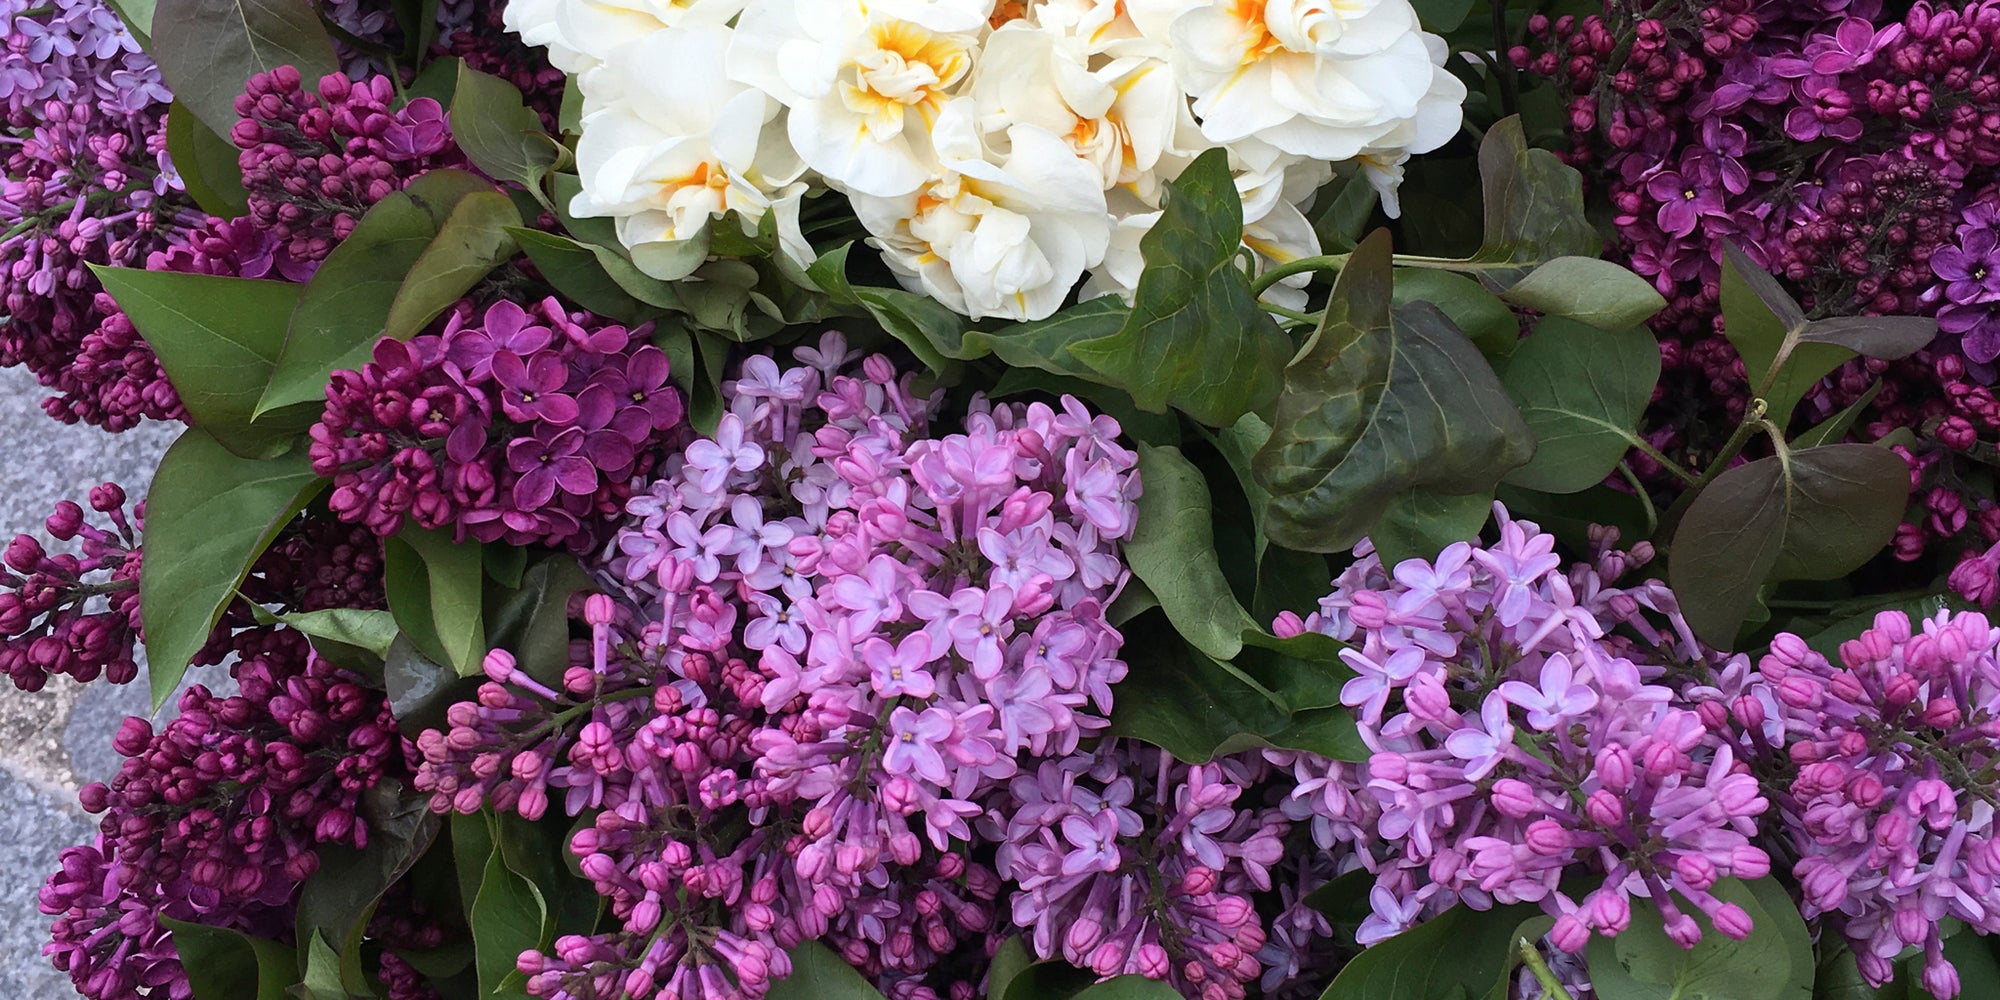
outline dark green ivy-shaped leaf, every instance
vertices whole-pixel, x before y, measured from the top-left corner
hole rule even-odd
[[[315,475],[303,450],[273,459],[250,459],[231,453],[203,429],[191,426],[162,457],[148,497],[145,540],[148,557],[141,569],[140,594],[153,699],[156,708],[173,692],[194,654],[201,648],[258,556],[326,483]]]
[[[1660,362],[1656,339],[1642,327],[1603,331],[1569,319],[1550,317],[1543,319],[1505,362],[1500,375],[1537,443],[1534,458],[1507,476],[1508,483],[1544,492],[1569,493],[1591,488],[1613,472],[1627,451],[1640,441],[1638,423],[1659,380]]]
[[[1461,990],[1468,997],[1485,997],[1510,966],[1508,957],[1521,937],[1538,940],[1552,923],[1535,905],[1517,904],[1480,911],[1467,906],[1454,906],[1443,913],[1361,952],[1343,967],[1330,986],[1321,995],[1321,1000],[1439,1000]]]
[[[167,153],[188,194],[204,212],[227,219],[241,216],[248,212],[248,198],[240,167],[239,151],[227,137],[216,133],[182,102],[177,99],[169,109],[166,124]]]
[[[298,978],[294,948],[273,941],[244,934],[239,931],[161,917],[160,921],[172,934],[172,944],[186,973],[194,1000],[285,1000],[287,988]]]
[[[792,967],[791,977],[773,982],[767,1000],[883,1000],[882,995],[857,971],[836,953],[818,941],[806,941],[790,949],[788,954]]]
[[[1752,921],[1751,935],[1739,942],[1715,930],[1704,914],[1690,906],[1682,907],[1701,925],[1702,937],[1692,948],[1683,948],[1667,936],[1657,906],[1634,905],[1630,926],[1614,938],[1593,937],[1588,951],[1592,986],[1599,1000],[1811,1000],[1815,970],[1810,937],[1796,907],[1777,884],[1767,879],[1761,892],[1739,879],[1722,879],[1710,891],[1719,898],[1742,907]]]
[[[170,272],[92,266],[92,271],[150,345],[189,414],[189,422],[204,429],[229,450],[245,457],[260,458],[283,452],[292,443],[293,433],[252,423],[252,415],[271,378],[284,344],[286,327],[300,296],[300,286],[286,282]]]
[[[340,63],[312,5],[305,0],[159,0],[151,18],[152,55],[173,95],[219,136],[228,136],[238,120],[233,102],[253,75],[285,66],[296,68],[310,91],[324,75],[340,72]]]
[[[461,63],[449,115],[453,139],[475,166],[489,177],[519,184],[546,207],[554,207],[543,187],[543,180],[557,161],[559,148],[543,129],[540,117],[526,106],[519,89],[509,82]]]
[[[1675,530],[1669,557],[1669,579],[1695,635],[1720,648],[1730,648],[1763,583],[1783,580],[1839,578],[1867,561],[1889,541],[1903,514],[1909,490],[1908,469],[1893,451],[1872,445],[1838,444],[1788,451],[1725,471],[1695,497]]]
[[[1260,308],[1241,265],[1242,210],[1224,150],[1214,149],[1202,154],[1169,186],[1160,219],[1140,241],[1144,265],[1130,315],[1117,334],[1070,345],[1071,355],[1129,393],[1142,409],[1163,413],[1169,405],[1210,426],[1229,426],[1245,413],[1263,408],[1278,394],[1292,346],[1273,319]]]
[[[259,418],[281,408],[322,399],[329,376],[335,369],[357,369],[367,361],[377,340],[390,333],[406,338],[467,290],[515,247],[503,228],[520,223],[511,203],[485,178],[460,170],[433,170],[375,205],[363,216],[352,233],[327,257],[307,286],[294,313],[276,372],[256,411]],[[296,430],[310,424],[317,411],[304,417]],[[501,253],[480,268],[478,259]]]
[[[1272,498],[1267,525],[1272,543],[1304,551],[1331,552],[1346,549],[1364,536],[1398,495],[1418,487],[1444,494],[1488,494],[1504,475],[1532,458],[1535,440],[1488,363],[1442,312],[1422,301],[1391,310],[1390,255],[1386,232],[1377,232],[1357,247],[1337,280],[1322,323],[1287,370],[1269,442],[1254,456],[1253,471]]]

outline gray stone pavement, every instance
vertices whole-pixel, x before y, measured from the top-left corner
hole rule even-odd
[[[65,847],[88,840],[96,825],[74,802],[80,784],[112,777],[119,763],[109,739],[127,714],[148,714],[144,675],[137,682],[119,687],[101,682],[83,686],[58,676],[42,692],[21,692],[0,679],[0,907],[17,917],[0,923],[0,997],[59,998],[74,996],[65,977],[55,971],[40,954],[49,923],[36,906],[37,891]],[[143,496],[159,457],[176,433],[174,426],[145,425],[115,436],[87,426],[66,426],[49,419],[38,406],[47,393],[20,369],[0,370],[0,545],[22,531],[46,538],[41,524],[57,500],[84,501],[89,488],[105,481],[118,481],[135,499]]]

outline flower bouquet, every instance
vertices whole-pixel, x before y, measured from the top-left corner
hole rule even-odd
[[[49,416],[119,431],[150,420],[185,424],[141,499],[108,482],[8,544],[0,574],[0,669],[17,685],[147,679],[159,712],[114,734],[123,768],[80,794],[100,828],[41,888],[52,962],[91,1000],[473,1000],[1279,1000],[1788,1000],[2000,996],[2000,629],[1983,614],[1999,596],[2000,5],[1811,0],[1562,3],[1440,0],[13,0],[3,13],[0,364],[26,366],[50,391]]]

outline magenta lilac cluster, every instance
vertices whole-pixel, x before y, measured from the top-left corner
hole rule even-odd
[[[321,420],[310,429],[314,470],[335,482],[328,502],[336,515],[388,537],[410,521],[428,528],[451,527],[477,540],[587,548],[601,539],[599,529],[622,511],[634,477],[650,470],[656,448],[676,435],[685,412],[663,352],[645,342],[650,326],[633,330],[570,311],[551,297],[525,307],[504,299],[481,310],[462,302],[439,331],[404,342],[384,337],[363,369],[334,372]]]
[[[1135,522],[1136,455],[1117,443],[1118,425],[1069,399],[1063,407],[976,404],[955,433],[933,426],[939,396],[924,396],[884,356],[856,357],[831,333],[787,366],[753,355],[723,388],[727,410],[715,435],[694,440],[667,459],[649,489],[633,498],[602,572],[608,589],[582,607],[593,636],[588,656],[558,676],[533,677],[503,651],[490,655],[479,699],[452,708],[449,729],[424,733],[418,782],[439,810],[602,811],[569,845],[623,929],[521,956],[532,994],[557,1000],[626,994],[662,998],[759,996],[788,970],[785,948],[821,938],[902,998],[971,996],[972,987],[941,957],[998,943],[1000,879],[968,853],[982,818],[1043,761],[1066,759],[1106,724],[1122,640],[1103,615],[1128,578],[1118,547]],[[1103,912],[1106,941],[1127,930]],[[1045,955],[1063,946],[1044,934]]]
[[[126,719],[113,744],[126,761],[111,783],[86,785],[80,797],[87,811],[103,814],[96,842],[64,852],[62,867],[41,891],[41,909],[56,916],[52,943],[44,950],[90,1000],[131,1000],[150,995],[191,996],[185,974],[161,916],[263,934],[290,927],[298,886],[317,869],[322,845],[366,846],[369,834],[360,801],[385,776],[403,772],[402,742],[381,691],[316,657],[298,632],[273,633],[231,668],[240,692],[224,698],[197,684],[181,697],[179,716],[157,731],[142,718]]]
[[[1454,544],[1431,562],[1412,559],[1387,569],[1365,543],[1313,616],[1279,618],[1279,634],[1316,630],[1350,644],[1341,656],[1357,673],[1341,691],[1372,754],[1352,764],[1292,752],[1271,755],[1297,779],[1285,807],[1345,869],[1372,873],[1371,913],[1358,930],[1361,944],[1377,943],[1451,906],[1535,903],[1556,919],[1548,941],[1561,951],[1578,952],[1597,934],[1613,937],[1627,928],[1634,905],[1658,908],[1670,938],[1690,947],[1703,933],[1688,911],[1697,909],[1723,934],[1741,938],[1752,929],[1745,910],[1710,893],[1719,877],[1761,878],[1772,864],[1755,839],[1768,802],[1721,727],[1682,699],[1665,678],[1670,659],[1699,663],[1704,657],[1665,586],[1651,579],[1622,589],[1613,583],[1651,555],[1644,542],[1631,553],[1612,551],[1608,531],[1595,564],[1563,569],[1551,536],[1495,505],[1501,533],[1493,545]]]
[[[65,674],[81,682],[102,676],[114,683],[127,683],[138,675],[134,652],[139,629],[138,580],[141,559],[138,540],[143,515],[126,516],[126,493],[115,484],[106,483],[90,491],[90,506],[109,526],[92,524],[81,505],[62,500],[43,525],[52,540],[76,544],[77,552],[50,552],[32,535],[20,534],[6,547],[0,573],[0,670],[21,690],[40,690],[52,675]]]
[[[1966,456],[2000,438],[2000,411],[1990,390],[2000,352],[2000,278],[1996,278],[1995,205],[2000,203],[2000,81],[1989,55],[2000,42],[2000,3],[1913,4],[1887,15],[1877,0],[1732,0],[1691,8],[1607,0],[1604,15],[1530,20],[1531,47],[1513,50],[1515,64],[1555,79],[1565,102],[1573,160],[1598,182],[1616,212],[1619,258],[1654,281],[1670,303],[1652,322],[1660,333],[1665,376],[1648,421],[1648,440],[1670,454],[1702,454],[1725,439],[1748,403],[1750,375],[1718,330],[1721,247],[1731,240],[1791,285],[1814,314],[1936,314],[1944,332],[1933,347],[1897,364],[1853,361],[1830,378],[1805,407],[1805,419],[1819,420],[1875,391],[1856,428],[1869,441],[1907,427],[1919,437],[1903,449],[1913,465],[1916,504],[1894,550],[1907,561],[1933,554],[1948,565],[1965,550],[2000,542],[2000,519],[1991,500],[1963,487]],[[1634,456],[1635,468],[1665,484],[1665,475],[1645,456]]]
[[[1769,759],[1775,770],[1774,797],[1808,919],[1818,918],[1846,938],[1867,981],[1879,986],[1896,977],[1895,961],[1908,949],[1919,949],[1922,985],[1934,996],[1949,998],[1961,992],[1959,973],[1942,952],[1942,922],[1953,918],[1979,934],[2000,934],[2000,912],[1992,904],[2000,884],[2000,838],[1996,838],[1995,812],[2000,796],[1994,773],[2000,762],[2000,632],[1979,612],[1944,612],[1914,622],[1902,611],[1885,611],[1861,635],[1840,645],[1836,664],[1792,634],[1781,634],[1751,670],[1747,656],[1736,659],[1712,694],[1713,715],[1734,720],[1742,753]]]
[[[466,161],[453,142],[444,110],[436,100],[421,97],[399,107],[393,81],[379,74],[356,82],[332,73],[320,79],[316,93],[307,90],[297,69],[284,66],[252,77],[235,104],[239,120],[230,137],[242,151],[239,160],[249,197],[249,219],[278,239],[292,259],[307,262],[321,260],[350,233],[365,210],[433,168],[465,166]]]

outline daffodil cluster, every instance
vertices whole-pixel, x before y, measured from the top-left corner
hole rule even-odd
[[[1225,147],[1244,203],[1245,243],[1264,265],[1318,253],[1318,241],[1302,210],[1341,162],[1357,163],[1393,214],[1404,160],[1442,145],[1459,130],[1465,86],[1447,70],[1444,40],[1422,31],[1409,0],[1225,0],[519,0],[506,8],[507,25],[577,78],[583,99],[577,158],[582,189],[568,207],[578,217],[610,217],[638,266],[665,280],[683,275],[686,241],[707,239],[712,225],[737,225],[754,235],[768,218],[783,251],[803,263],[813,256],[800,227],[801,200],[829,189],[843,194],[902,284],[968,316],[1031,320],[1052,314],[1082,281],[1085,295],[1132,295],[1140,268],[1139,240],[1158,218],[1165,186],[1202,151]]]

